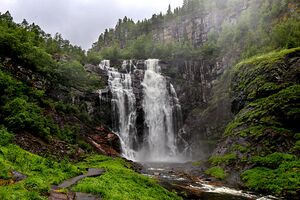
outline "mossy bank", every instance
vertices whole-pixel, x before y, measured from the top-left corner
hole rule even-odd
[[[233,120],[229,123],[221,140],[210,161],[213,168],[207,171],[212,175],[218,174],[218,178],[226,179],[228,182],[242,185],[254,191],[270,193],[280,196],[285,196],[291,199],[298,199],[300,192],[300,181],[299,136],[300,128],[299,124],[300,118],[300,48],[276,51],[266,54],[257,56],[241,62],[231,69],[232,76],[231,85],[231,109],[235,116]],[[217,167],[214,166],[218,166],[218,173],[213,173]]]

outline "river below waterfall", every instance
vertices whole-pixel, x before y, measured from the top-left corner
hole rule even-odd
[[[157,179],[160,184],[167,189],[171,191],[175,191],[186,200],[274,200],[279,199],[272,196],[264,196],[224,186],[222,182],[212,181],[204,176],[202,176],[198,166],[195,166],[191,163],[141,163],[143,167],[142,173],[147,176]]]
[[[127,159],[142,163],[143,167],[142,173],[158,180],[161,185],[172,191],[174,190],[185,199],[206,200],[246,200],[261,199],[259,200],[277,199],[272,197],[264,197],[247,192],[226,187],[221,182],[213,181],[205,176],[199,166],[195,166],[191,163],[170,163],[173,162],[183,162],[190,159],[188,142],[181,135],[182,131],[181,107],[174,88],[170,81],[161,73],[161,69],[159,65],[159,60],[155,59],[149,59],[145,61],[143,69],[139,69],[129,61],[125,61],[119,69],[111,67],[108,60],[102,61],[99,66],[101,70],[106,71],[108,79],[108,88],[111,94],[111,102],[113,117],[112,130],[119,136],[122,150],[122,156]],[[138,87],[142,96],[139,102],[143,110],[138,114],[142,114],[142,121],[137,122],[137,89]],[[138,81],[139,85],[137,88],[133,87],[134,72],[139,71],[144,77]],[[138,133],[136,125],[143,125],[143,130]],[[102,95],[103,91],[99,91],[100,100],[106,100]]]

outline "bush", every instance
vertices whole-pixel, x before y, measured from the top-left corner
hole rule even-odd
[[[299,20],[293,19],[289,19],[286,21],[278,24],[273,28],[272,37],[273,41],[276,47],[283,48],[292,48],[299,47],[300,45],[300,39],[299,41],[300,35],[300,24]]]
[[[276,168],[284,162],[287,161],[291,161],[296,160],[296,156],[295,155],[287,154],[276,152],[274,153],[264,157],[258,156],[256,156],[252,158],[252,162],[259,166],[262,166],[274,169]]]
[[[25,99],[17,97],[6,104],[3,108],[5,114],[5,118],[4,120],[8,128],[14,131],[22,131],[26,130],[31,131],[36,134],[44,138],[48,138],[50,134],[50,127],[47,125],[51,122],[43,116],[41,108],[39,107],[34,103],[27,102]]]
[[[14,138],[13,134],[9,133],[5,127],[1,126],[0,127],[0,145],[5,146],[13,142]]]
[[[281,164],[275,169],[271,169],[267,167],[256,167],[252,169],[245,171],[241,176],[243,181],[245,181],[247,187],[258,192],[267,192],[272,193],[276,195],[284,195],[282,194],[288,195],[297,191],[300,187],[300,160],[295,158],[295,160],[281,161]]]

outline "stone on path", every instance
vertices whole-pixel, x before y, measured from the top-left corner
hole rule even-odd
[[[59,190],[62,189],[66,189],[74,185],[79,181],[84,178],[89,177],[94,177],[102,175],[105,171],[106,170],[102,169],[89,168],[88,171],[88,173],[74,177],[65,181],[58,186],[52,186],[49,198],[47,199],[52,200],[100,200],[102,199],[98,196],[95,196],[95,195],[77,192],[76,193],[68,191],[65,193],[60,192]]]

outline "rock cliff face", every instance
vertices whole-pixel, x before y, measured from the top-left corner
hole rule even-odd
[[[222,24],[227,23],[235,24],[240,14],[243,10],[247,9],[249,0],[243,0],[241,1],[235,2],[233,9],[226,9],[226,2],[217,1],[215,6],[214,2],[208,3],[204,6],[202,10],[198,10],[193,12],[190,12],[182,16],[175,18],[167,19],[164,23],[160,24],[157,28],[152,31],[152,33],[154,40],[159,42],[168,43],[176,41],[182,41],[186,40],[191,41],[194,46],[200,46],[207,41],[209,32],[213,31],[218,31],[222,28]]]
[[[179,58],[168,61],[161,61],[162,71],[165,75],[170,77],[176,91],[182,107],[184,127],[184,137],[190,144],[195,159],[205,158],[211,153],[215,146],[216,142],[221,136],[225,128],[226,124],[230,122],[232,115],[230,111],[230,103],[228,93],[229,84],[226,78],[221,79],[221,75],[231,66],[237,56],[231,52],[230,56],[225,52],[218,57],[212,58],[207,58],[200,56],[196,59],[186,60]],[[248,8],[249,0],[238,1],[231,9],[227,9],[221,2],[217,5],[206,5],[206,8],[202,11],[193,12],[177,18],[167,20],[162,24],[152,31],[154,41],[156,41],[167,44],[175,41],[183,41],[188,40],[196,47],[201,47],[208,39],[210,33],[217,33],[221,31],[224,24],[236,24],[241,13]]]
[[[217,62],[201,59],[197,60],[176,60],[169,62],[161,62],[163,73],[171,77],[171,81],[175,88],[182,108],[184,133],[183,136],[190,146],[192,150],[192,157],[195,159],[199,159],[204,158],[210,154],[216,141],[221,135],[225,127],[225,124],[229,122],[231,116],[229,102],[227,96],[227,89],[225,85],[221,88],[217,88],[218,79],[227,66],[225,66]],[[222,91],[217,91],[217,89]]]
[[[206,60],[194,60],[187,61],[179,60],[167,61],[160,60],[159,65],[161,66],[162,72],[173,85],[178,97],[182,110],[182,115],[177,123],[177,130],[181,129],[180,136],[187,142],[191,149],[193,159],[198,159],[207,157],[211,153],[215,146],[214,145],[221,135],[224,130],[225,126],[231,118],[230,105],[228,94],[228,75],[221,80],[218,79],[224,70],[225,66]],[[136,98],[136,107],[137,111],[136,128],[139,136],[138,141],[142,144],[144,128],[144,112],[142,107],[143,89],[142,83],[144,76],[144,71],[146,68],[144,60],[132,60],[131,62],[136,68],[135,70],[131,69],[131,75],[133,91]],[[99,105],[94,109],[107,114],[99,116],[112,119],[111,111],[105,112],[104,109],[109,109],[109,105],[111,101],[110,90],[106,89],[102,91],[102,97]],[[120,71],[124,70],[119,66],[122,66],[123,61],[119,61],[114,64]],[[106,72],[101,72],[103,78],[107,80]],[[111,121],[107,120],[109,124],[105,123],[109,127],[113,126]]]

